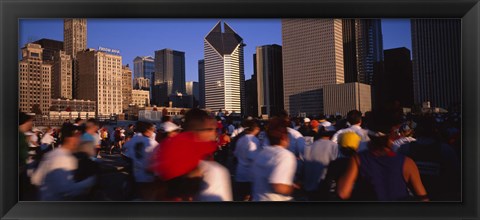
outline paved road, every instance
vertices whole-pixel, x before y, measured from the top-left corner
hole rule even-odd
[[[98,179],[98,184],[97,193],[95,193],[95,200],[116,201],[120,201],[131,200],[129,193],[130,186],[128,166],[127,162],[123,159],[121,154],[115,154],[111,155],[107,153],[101,153],[102,158],[95,160],[99,163],[100,167]]]

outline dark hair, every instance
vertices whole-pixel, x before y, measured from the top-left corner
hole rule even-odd
[[[387,135],[383,136],[370,136],[370,140],[371,139],[368,143],[368,147],[370,151],[384,151],[385,148],[388,147],[389,136]]]
[[[252,132],[255,128],[259,128],[259,127],[258,123],[254,120],[247,120],[245,123],[245,131],[248,133]]]
[[[184,126],[185,131],[187,131],[194,130],[199,128],[208,120],[212,119],[212,117],[208,115],[208,113],[207,112],[197,108],[195,108],[190,110],[186,113],[184,117],[185,119]]]
[[[360,111],[356,110],[352,110],[347,113],[347,121],[351,124],[349,125],[354,125],[360,123],[362,119],[362,113]]]
[[[73,121],[76,123],[80,122],[82,119],[81,118],[77,118]]]
[[[138,121],[136,125],[136,130],[141,133],[143,133],[147,131],[153,127],[153,124],[149,122],[142,121]]]
[[[288,123],[285,119],[277,117],[272,117],[274,118],[270,119],[266,133],[271,145],[278,145],[285,136],[289,134],[287,129]]]
[[[167,121],[170,121],[171,117],[167,115],[163,115],[165,116],[162,116],[161,121],[163,123]]]
[[[318,120],[326,120],[326,116],[324,114],[320,114],[318,118]]]
[[[64,143],[65,139],[66,138],[73,137],[79,132],[81,132],[81,128],[78,126],[77,126],[70,124],[65,124],[61,129],[60,133],[61,137],[60,139],[60,143]]]
[[[34,119],[33,118],[32,116],[27,114],[23,112],[19,112],[19,125],[22,125],[27,122]]]
[[[155,138],[155,140],[159,143],[161,143],[164,139],[168,137],[168,133],[164,132],[163,132],[159,130],[160,131],[157,131]]]
[[[325,127],[322,126],[318,136],[321,137],[327,137],[332,138],[333,136],[336,132],[337,131],[327,131]]]
[[[99,122],[94,118],[89,118],[87,121],[87,123],[94,124],[92,125],[99,126]]]

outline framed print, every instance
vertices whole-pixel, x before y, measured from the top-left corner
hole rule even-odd
[[[253,219],[268,218],[343,219],[396,218],[479,219],[479,143],[478,134],[480,7],[478,0],[389,1],[385,0],[359,1],[229,1],[211,0],[189,1],[78,0],[56,1],[0,0],[0,68],[0,219],[89,219],[106,218],[125,219],[174,218]]]

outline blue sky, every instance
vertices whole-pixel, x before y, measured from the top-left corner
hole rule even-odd
[[[198,81],[198,74],[197,61],[203,58],[203,39],[218,21],[218,19],[87,19],[87,47],[96,49],[100,46],[120,50],[124,64],[129,64],[133,70],[133,59],[137,56],[154,55],[155,50],[168,48],[185,52],[186,64],[186,81]],[[281,44],[281,21],[277,19],[223,19],[242,37],[246,45],[244,53],[245,65],[245,76],[248,80],[253,72],[253,56],[256,46],[271,44]],[[63,41],[63,19],[21,19],[20,23],[19,36],[19,48],[23,47],[25,43],[45,38]],[[384,49],[403,47],[411,48],[410,23],[408,19],[382,19],[382,26]]]

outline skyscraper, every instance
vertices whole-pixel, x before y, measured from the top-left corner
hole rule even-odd
[[[398,101],[401,106],[411,108],[414,103],[413,100],[414,95],[413,90],[413,80],[412,63],[410,54],[410,50],[404,47],[399,48],[389,49],[384,51],[384,73],[377,77],[379,83],[375,83],[375,87],[377,90],[377,97],[379,104],[386,104]]]
[[[134,64],[134,78],[137,78],[142,77],[151,80],[152,75],[155,71],[155,60],[153,57],[149,56],[138,56],[133,60]]]
[[[153,80],[152,85],[154,86],[153,90],[153,102],[157,105],[161,105],[168,101],[168,96],[173,95],[180,93],[185,94],[185,52],[177,51],[169,49],[163,49],[161,50],[155,51],[155,72],[153,76]]]
[[[199,88],[199,107],[201,108],[205,108],[205,64],[203,59],[198,61],[198,70]]]
[[[190,108],[194,107],[198,107],[199,103],[199,84],[198,82],[190,81],[188,82],[186,82],[186,91],[187,97],[185,97],[190,99]]]
[[[412,19],[411,23],[413,66],[414,98],[415,104],[421,104],[428,101],[432,107],[438,107],[460,111],[461,99],[461,19]]]
[[[76,57],[76,53],[83,50],[87,48],[87,19],[64,19],[64,49],[67,55],[71,55],[74,60]]]
[[[186,82],[186,94],[188,95],[192,95],[196,98],[198,99],[199,95],[199,84],[198,82],[190,81],[188,82]]]
[[[342,26],[342,20],[338,19],[282,19],[282,37],[283,51],[282,50],[283,68],[284,101],[285,109],[292,115],[296,115],[302,113],[317,115],[323,111],[322,100],[322,86],[327,85],[344,83],[344,68],[343,49]]]
[[[373,81],[375,63],[379,62],[383,60],[383,40],[381,26],[381,19],[343,19],[342,21],[344,58],[345,82],[357,82],[372,85]]]
[[[258,113],[257,84],[257,76],[256,74],[252,74],[251,79],[245,80],[245,89],[246,109],[245,114],[249,116],[259,116]]]
[[[138,56],[133,60],[134,64],[134,80],[138,78],[142,78],[148,80],[149,84],[148,87],[142,86],[142,89],[148,88],[149,92],[150,92],[149,96],[151,99],[152,95],[152,90],[153,86],[152,81],[153,83],[152,78],[155,71],[155,60],[153,57],[149,56]]]
[[[45,62],[53,62],[54,60],[55,52],[57,52],[61,50],[64,50],[64,45],[63,41],[59,41],[50,39],[43,38],[32,43],[36,44],[40,44],[43,49],[43,51],[42,60]]]
[[[204,40],[205,74],[205,102],[206,108],[216,111],[223,109],[230,112],[240,113],[244,113],[245,106],[244,89],[244,60],[243,47],[247,45],[243,44],[243,40],[228,24],[224,22],[224,32],[222,32],[222,23],[220,20],[207,35]]]
[[[54,54],[54,60],[52,68],[51,85],[52,98],[56,99],[60,98],[65,99],[73,99],[72,80],[73,70],[72,65],[72,61],[71,56],[66,54],[65,51],[56,51]]]
[[[253,54],[253,74],[252,74],[250,79],[246,80],[245,81],[245,98],[246,106],[245,115],[250,116],[259,116],[258,113],[258,104],[257,83],[257,61],[256,54]]]
[[[19,104],[19,109],[24,112],[33,112],[37,114],[48,114],[51,103],[51,64],[45,64],[42,60],[43,50],[40,45],[28,43],[22,49],[22,59],[19,63]]]
[[[122,108],[125,112],[128,108],[129,104],[133,103],[132,98],[132,88],[133,90],[132,83],[132,72],[130,69],[128,64],[124,66],[122,66]]]
[[[283,92],[283,82],[282,59],[282,47],[275,44],[271,45],[260,46],[256,48],[256,71],[257,89],[258,111],[256,115],[268,115],[270,116],[275,114],[284,109]]]
[[[72,80],[73,98],[80,99],[76,96],[77,92],[76,91],[79,86],[78,83],[78,67],[76,58],[76,54],[81,51],[85,50],[87,47],[87,19],[64,19],[64,50],[66,54],[72,56],[72,74],[73,72]]]
[[[107,116],[114,113],[118,114],[122,113],[122,75],[123,71],[122,66],[122,57],[118,54],[109,53],[92,49],[88,49],[78,53],[77,59],[78,61],[78,80],[77,99],[90,100],[96,100],[96,114],[99,115]]]

